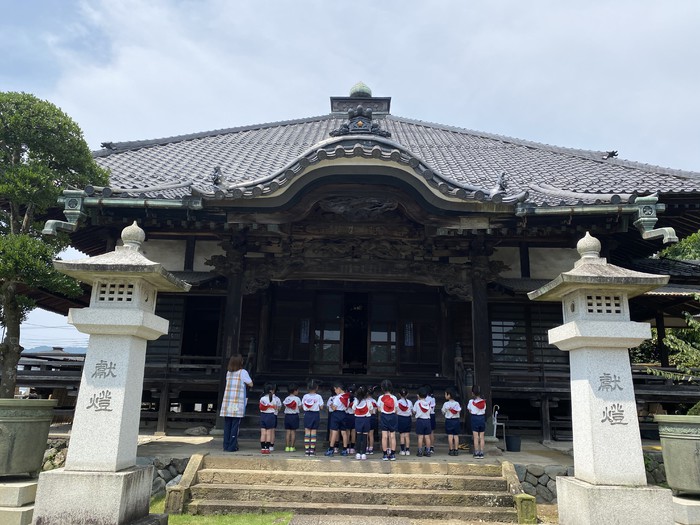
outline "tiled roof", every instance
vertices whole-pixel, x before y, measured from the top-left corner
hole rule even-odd
[[[700,278],[700,260],[678,260],[664,257],[662,258],[654,258],[634,259],[632,262],[632,268],[639,271],[657,274],[668,274],[674,277],[691,277]]]
[[[403,163],[446,193],[466,199],[489,200],[489,191],[498,186],[502,173],[506,187],[499,198],[506,202],[520,201],[536,205],[585,204],[625,202],[637,194],[696,194],[700,192],[700,173],[675,170],[631,162],[608,156],[605,152],[563,148],[388,115],[374,118],[392,137],[385,139],[370,135],[331,138],[329,133],[348,121],[345,116],[331,114],[325,116],[220,130],[157,140],[108,144],[94,155],[98,163],[111,171],[111,186],[124,189],[137,188],[131,195],[142,193],[148,196],[178,199],[193,192],[213,196],[217,194],[231,198],[249,198],[276,190],[319,160],[345,156],[362,156]],[[216,167],[221,173],[218,185],[213,184]],[[155,191],[141,191],[155,186],[162,188]],[[369,139],[375,145],[366,147]]]

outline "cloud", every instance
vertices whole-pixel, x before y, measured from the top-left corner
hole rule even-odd
[[[624,158],[700,170],[697,123],[700,109],[695,92],[700,74],[693,64],[700,63],[700,36],[693,26],[700,13],[700,4],[692,0],[662,3],[644,0],[609,2],[594,0],[584,3],[502,1],[489,3],[396,1],[351,3],[303,0],[294,2],[125,0],[119,2],[96,0],[77,3],[65,27],[49,37],[49,54],[55,59],[58,77],[47,94],[80,123],[92,148],[105,140],[131,140],[153,138],[327,113],[329,95],[344,95],[358,79],[368,83],[376,95],[391,96],[394,114],[565,146],[595,149],[618,149]]]

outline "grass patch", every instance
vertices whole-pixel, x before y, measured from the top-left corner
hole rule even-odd
[[[272,513],[250,513],[219,515],[206,515],[202,516],[182,514],[182,515],[173,514],[169,515],[168,521],[169,525],[287,525],[293,516],[291,512],[276,512]],[[158,498],[151,499],[150,512],[158,514],[164,512],[165,496]]]

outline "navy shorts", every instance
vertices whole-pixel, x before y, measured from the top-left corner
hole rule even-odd
[[[432,430],[431,431],[430,419],[416,419],[416,435],[430,435]]]
[[[304,429],[318,429],[320,425],[320,416],[319,411],[310,411],[304,413]]]
[[[337,410],[330,413],[329,418],[329,429],[335,431],[344,430],[344,422],[346,413],[342,411]]]
[[[357,433],[368,433],[370,429],[370,417],[354,417],[355,421],[355,425],[354,427]]]
[[[395,414],[389,414],[381,413],[380,418],[380,428],[383,433],[385,431],[394,432],[397,430],[398,422],[398,416]]]
[[[284,428],[287,430],[295,430],[299,429],[299,413],[295,414],[285,414],[284,421]]]
[[[377,430],[378,428],[378,416],[375,412],[369,419],[370,419],[370,429],[373,430]]]
[[[344,422],[344,426],[343,430],[350,430],[355,429],[355,415],[347,412],[345,414]]]
[[[460,425],[460,418],[451,418],[445,420],[445,429],[447,435],[459,435],[461,430]]]
[[[476,415],[472,414],[470,419],[472,432],[485,432],[486,422],[485,415]]]
[[[261,413],[260,418],[260,427],[263,429],[275,429],[277,426],[277,415],[273,413]]]
[[[436,427],[436,417],[434,413],[431,413],[430,415],[430,419],[431,431],[434,431]]]
[[[404,416],[398,415],[398,432],[403,434],[404,433],[410,433],[411,429],[411,416]]]

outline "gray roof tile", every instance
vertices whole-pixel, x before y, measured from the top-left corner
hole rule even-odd
[[[700,189],[700,173],[676,170],[605,157],[605,152],[564,148],[388,115],[377,119],[383,129],[391,133],[390,139],[378,142],[387,155],[392,148],[403,147],[402,159],[406,161],[412,156],[422,162],[415,170],[428,168],[455,191],[457,187],[482,188],[487,192],[497,185],[500,174],[506,172],[506,197],[528,192],[527,202],[537,205],[593,203],[610,199],[590,194],[699,193]],[[294,165],[305,154],[311,161],[312,150],[331,138],[328,133],[347,121],[346,116],[332,115],[235,128],[155,140],[107,144],[108,148],[95,152],[97,162],[111,171],[111,186],[126,189],[176,183],[191,180],[195,189],[203,194],[213,194],[218,189],[211,183],[215,168],[221,168],[223,186],[245,186],[261,179],[269,181],[292,165],[297,172],[305,167]],[[176,199],[191,194],[192,187],[155,191],[146,195]],[[329,146],[331,154],[338,145],[332,141]]]

